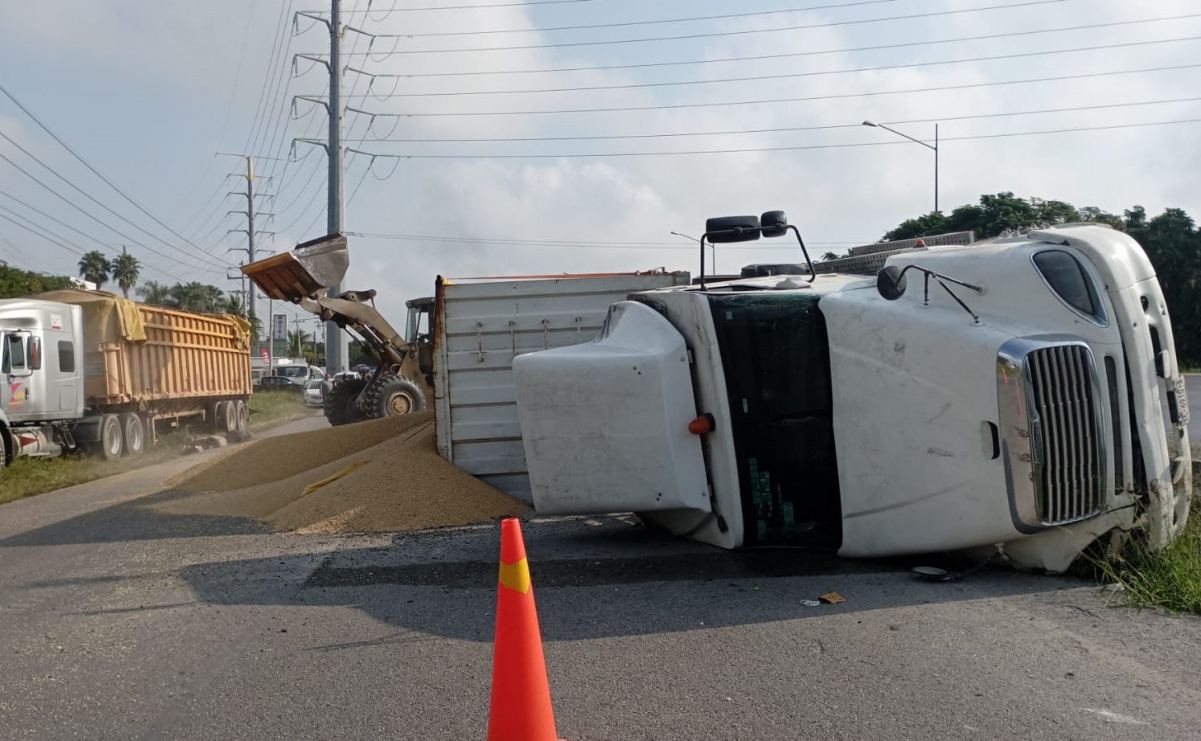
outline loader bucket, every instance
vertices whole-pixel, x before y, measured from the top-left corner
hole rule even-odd
[[[242,272],[271,299],[294,302],[324,294],[331,287],[340,283],[346,272],[349,261],[346,236],[339,234],[325,236],[297,245],[292,251],[280,254],[243,266]]]

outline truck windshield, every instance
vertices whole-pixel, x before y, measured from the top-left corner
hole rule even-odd
[[[708,295],[725,374],[746,527],[744,545],[788,543],[835,549],[841,544],[841,514],[833,432],[831,378],[826,326],[815,295],[753,293]]]

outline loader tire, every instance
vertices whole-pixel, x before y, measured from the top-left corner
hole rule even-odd
[[[362,393],[360,407],[369,419],[403,415],[424,410],[426,406],[426,400],[420,388],[414,381],[396,374],[387,373],[374,380]]]
[[[338,426],[367,419],[356,410],[356,401],[367,384],[365,380],[352,378],[341,381],[330,390],[323,404],[323,411],[331,426]]]

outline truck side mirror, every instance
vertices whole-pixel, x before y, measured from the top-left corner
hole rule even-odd
[[[902,269],[896,266],[888,266],[878,272],[877,277],[877,288],[880,295],[885,299],[891,301],[897,300],[905,293],[907,286],[907,280]]]
[[[710,218],[706,222],[706,228],[704,237],[711,244],[733,243],[758,240],[760,236],[760,225],[759,218],[753,215],[735,216]]]
[[[760,219],[762,236],[766,238],[772,238],[782,236],[787,232],[788,220],[784,211],[777,210],[763,213]]]

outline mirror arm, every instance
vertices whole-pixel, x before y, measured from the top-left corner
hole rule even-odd
[[[810,257],[806,247],[801,236],[799,229],[794,225],[789,224],[785,228],[791,231],[795,234],[810,272],[809,282],[812,283],[816,277],[816,271]]]
[[[900,280],[909,269],[916,269],[924,274],[924,296],[923,301],[925,305],[929,305],[929,279],[934,278],[938,283],[974,320],[978,324],[980,320],[978,315],[946,285],[946,281],[974,291],[978,294],[983,294],[983,287],[965,282],[922,267],[914,264],[903,267],[895,280]]]

